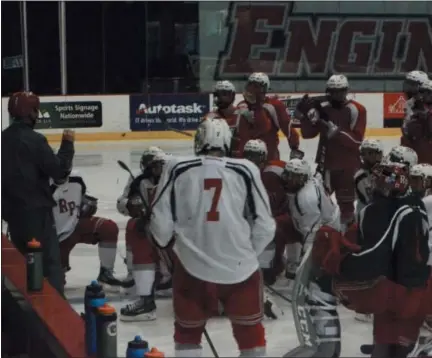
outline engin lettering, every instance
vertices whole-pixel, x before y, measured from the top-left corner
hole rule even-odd
[[[379,76],[383,78],[399,78],[407,71],[419,69],[429,73],[432,69],[432,31],[431,20],[427,17],[412,16],[398,17],[387,15],[368,17],[345,15],[330,16],[324,15],[310,16],[291,14],[291,4],[287,3],[235,3],[231,5],[227,22],[228,33],[224,50],[219,55],[215,71],[215,79],[243,79],[250,73],[256,71],[265,72],[277,79],[304,77],[320,79],[340,71],[354,78],[363,78]]]

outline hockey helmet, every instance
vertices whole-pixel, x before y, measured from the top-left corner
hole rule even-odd
[[[194,143],[194,149],[196,155],[204,155],[213,150],[218,150],[222,151],[226,155],[228,155],[230,150],[232,135],[231,131],[226,121],[222,118],[216,118],[209,118],[205,120],[200,123],[195,134]]]
[[[427,190],[432,188],[432,166],[428,164],[423,163],[421,164],[416,164],[410,168],[409,179],[410,186],[413,192],[416,192],[422,195],[424,195]]]
[[[164,151],[160,148],[156,146],[150,146],[148,149],[144,150],[140,160],[140,167],[143,172],[144,172],[145,168],[151,164],[155,157],[155,156],[164,154]]]
[[[371,139],[364,139],[361,144],[359,150],[361,159],[364,165],[371,167],[377,163],[381,162],[383,155],[383,146],[381,140]]]
[[[270,81],[268,75],[262,72],[256,72],[249,75],[248,79],[244,93],[244,98],[247,103],[252,104],[263,101],[270,87]]]
[[[425,72],[416,70],[415,71],[411,71],[406,74],[405,77],[403,84],[403,92],[408,96],[406,97],[410,98],[416,95],[420,91],[420,87],[424,82],[428,81],[428,76]]]
[[[267,152],[267,147],[265,142],[259,139],[253,139],[246,142],[246,143],[243,150],[243,156],[247,159],[254,163],[258,166],[262,165],[267,159],[268,151]]]
[[[288,193],[294,193],[301,189],[305,184],[312,176],[312,172],[311,168],[309,164],[305,159],[290,159],[286,164],[282,173],[282,178],[283,184],[285,188]]]
[[[217,108],[222,109],[228,108],[234,101],[236,92],[235,86],[229,81],[226,80],[222,81],[218,81],[215,85],[213,90],[214,104]]]
[[[406,165],[410,168],[418,163],[418,157],[415,151],[412,149],[408,147],[398,145],[398,146],[393,147],[386,157],[386,161],[405,164]]]
[[[326,85],[326,92],[329,102],[345,102],[347,95],[349,87],[349,83],[347,77],[342,74],[336,74],[338,75],[333,75],[327,80]]]

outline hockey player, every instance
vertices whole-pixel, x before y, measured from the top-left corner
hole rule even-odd
[[[237,158],[242,158],[243,148],[249,136],[249,132],[250,124],[246,116],[244,115],[244,111],[238,110],[234,105],[236,90],[234,85],[229,81],[219,81],[215,84],[213,93],[214,99],[215,109],[207,114],[203,119],[222,118],[226,120],[232,132],[231,156]]]
[[[237,107],[247,118],[250,124],[249,132],[245,133],[240,133],[241,137],[247,140],[252,139],[261,139],[266,143],[268,152],[268,160],[277,160],[280,158],[278,149],[279,141],[278,133],[280,129],[287,138],[289,146],[291,150],[291,157],[301,158],[305,155],[299,148],[299,136],[296,130],[291,127],[291,122],[285,106],[278,98],[266,96],[270,86],[269,77],[264,73],[252,73],[248,79],[244,94],[244,101],[240,102]]]
[[[347,99],[349,85],[347,77],[343,75],[331,75],[326,84],[326,90],[327,102],[316,103],[305,96],[298,106],[300,114],[301,130],[303,138],[310,139],[319,135],[319,141],[316,159],[318,166],[317,170],[323,178],[325,187],[329,193],[335,193],[336,199],[341,211],[341,221],[346,227],[354,220],[354,213],[355,191],[353,176],[361,166],[359,155],[359,147],[363,141],[367,120],[366,108],[356,101]]]
[[[244,148],[244,157],[257,165],[261,172],[261,177],[265,188],[269,196],[272,213],[276,221],[277,226],[275,238],[275,256],[272,262],[271,269],[267,270],[263,270],[265,282],[270,285],[274,284],[278,275],[284,270],[284,257],[285,249],[287,246],[287,265],[285,265],[286,273],[287,277],[292,279],[297,266],[301,248],[299,244],[301,237],[294,227],[289,213],[288,202],[282,178],[282,173],[285,167],[286,162],[279,160],[267,161],[267,148],[265,143],[258,139],[252,139],[247,142]]]
[[[372,168],[377,164],[381,162],[383,158],[383,147],[381,141],[373,139],[365,139],[360,146],[360,156],[362,164],[362,168],[355,173],[354,178],[356,193],[356,218],[359,212],[367,205],[369,204],[372,198],[372,185],[371,180]]]
[[[432,286],[427,284],[430,277],[430,268],[426,265],[429,254],[427,217],[423,203],[419,199],[414,203],[413,196],[408,194],[408,170],[405,164],[382,161],[373,170],[374,200],[360,214],[357,244],[361,246],[355,252],[344,243],[341,237],[318,237],[313,250],[325,252],[320,259],[323,268],[328,271],[326,267],[332,266],[330,272],[337,273],[333,285],[340,300],[347,308],[357,311],[374,314],[374,351],[371,357],[386,357],[399,358],[406,357],[412,349],[418,337],[420,328],[426,315],[432,313]],[[328,250],[322,250],[326,245]]]
[[[426,78],[421,77],[422,81],[418,84],[418,94],[407,102],[407,113],[402,128],[401,144],[415,150],[419,158],[419,163],[425,163],[432,164],[432,89],[432,81]]]
[[[362,168],[356,172],[354,178],[356,193],[356,220],[360,212],[363,208],[371,202],[372,198],[372,181],[371,183],[372,168],[377,164],[381,162],[383,158],[383,147],[381,141],[373,139],[365,139],[360,146],[360,156],[362,164]],[[373,317],[369,314],[356,313],[355,319],[362,322],[372,322]]]
[[[415,194],[419,195],[423,200],[428,215],[429,225],[429,246],[430,254],[428,264],[432,267],[432,165],[426,164],[417,164],[412,167],[410,171],[410,185],[411,191]],[[425,321],[424,327],[432,332],[432,315],[427,317]]]
[[[301,345],[283,356],[294,357],[339,357],[341,346],[341,334],[339,318],[336,309],[336,300],[332,293],[331,286],[331,280],[329,276],[318,277],[312,262],[311,249],[315,239],[320,237],[341,236],[340,210],[332,201],[326,193],[321,181],[317,178],[312,177],[311,169],[306,160],[292,159],[287,162],[282,175],[289,200],[290,212],[295,226],[302,235],[303,249],[304,255],[296,273],[293,291],[292,309],[298,337]]]
[[[175,236],[174,250],[178,258],[173,276],[173,302],[175,318],[175,356],[180,357],[198,357],[202,356],[201,339],[207,320],[217,312],[218,300],[222,303],[226,316],[231,320],[233,333],[242,356],[261,357],[265,355],[265,334],[263,325],[262,284],[258,258],[273,239],[275,231],[275,222],[271,215],[269,200],[261,180],[258,168],[248,160],[226,158],[231,141],[231,133],[226,121],[210,118],[199,125],[195,138],[195,152],[199,157],[174,158],[165,166],[154,199],[149,227],[157,243],[165,248]],[[245,202],[252,219],[250,225],[245,217]]]
[[[98,245],[98,249],[100,264],[100,269],[98,280],[106,289],[118,291],[123,283],[113,276],[114,265],[117,252],[117,246],[119,229],[116,223],[106,218],[95,216],[97,209],[97,199],[87,194],[87,188],[82,178],[78,173],[73,171],[67,179],[55,181],[51,188],[56,205],[53,209],[53,213],[57,235],[60,245],[61,263],[65,272],[71,270],[69,259],[70,253],[77,244],[81,244]]]
[[[134,289],[138,299],[122,308],[120,312],[120,319],[123,321],[148,321],[156,319],[155,288],[160,278],[156,274],[162,271],[158,271],[160,260],[160,252],[153,244],[149,235],[137,229],[138,217],[146,214],[145,208],[149,207],[162,172],[162,168],[165,158],[164,152],[159,147],[149,147],[142,155],[140,163],[141,173],[134,180],[130,179],[125,188],[123,195],[117,200],[117,207],[120,212],[125,215],[131,216],[127,224],[126,231],[126,260],[129,272],[128,281],[125,285],[128,289]],[[147,206],[144,205],[142,198],[146,201]],[[171,275],[165,270],[165,275]]]
[[[408,172],[410,168],[417,164],[418,164],[418,158],[416,152],[412,149],[408,147],[402,146],[394,146],[386,156],[384,160],[385,161],[387,161],[395,163],[400,163],[406,165]]]

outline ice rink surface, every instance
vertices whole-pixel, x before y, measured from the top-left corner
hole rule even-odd
[[[74,167],[83,177],[88,189],[89,194],[99,198],[99,208],[96,215],[112,219],[117,222],[120,229],[115,275],[121,278],[126,277],[126,269],[123,260],[125,253],[124,231],[128,218],[116,212],[116,200],[123,190],[129,175],[117,165],[116,160],[123,160],[134,171],[139,170],[139,162],[142,151],[150,145],[157,145],[166,151],[175,155],[193,155],[193,140],[171,140],[167,141],[153,140],[150,141],[130,141],[94,143],[77,143]],[[170,299],[157,299],[157,320],[152,322],[118,322],[119,347],[118,356],[124,356],[128,341],[138,334],[168,356],[173,356],[173,313]],[[77,311],[83,312],[84,287],[99,274],[99,263],[96,246],[77,245],[71,255],[71,270],[67,275],[66,294]],[[265,322],[268,356],[279,357],[297,346],[298,342],[291,311],[291,306],[283,300],[276,298],[275,300],[280,308],[284,310],[284,314],[279,320]],[[372,324],[355,322],[353,313],[340,306],[338,310],[342,324],[342,357],[362,357],[358,346],[371,342]],[[238,350],[232,335],[229,320],[222,318],[217,318],[209,321],[207,329],[220,357],[238,357]],[[316,150],[317,140],[301,140],[301,149],[306,152],[305,158],[313,163]],[[118,294],[108,296],[109,303],[116,307],[118,314],[121,307],[128,303],[129,299]],[[281,139],[280,149],[282,161],[289,159],[289,149],[285,139]],[[399,143],[399,138],[388,138],[382,138],[386,152]],[[209,347],[203,336],[203,356],[208,357],[213,356]],[[277,287],[283,286],[283,282],[278,282]]]

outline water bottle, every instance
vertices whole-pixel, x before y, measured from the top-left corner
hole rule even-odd
[[[96,318],[97,342],[97,358],[117,358],[117,314],[114,307],[107,304],[97,308]]]
[[[96,281],[92,281],[90,285],[86,286],[84,301],[84,307],[85,311],[84,315],[85,325],[85,333],[86,351],[89,356],[96,354],[96,341],[97,337],[96,332],[96,323],[95,310],[99,307],[103,306],[106,302],[105,294],[103,290],[101,285]]]
[[[126,358],[143,358],[145,353],[149,352],[148,343],[149,342],[142,340],[143,339],[139,336],[135,336],[134,340],[133,340],[129,342],[128,343],[126,354]]]
[[[145,353],[144,357],[147,358],[163,358],[165,357],[164,353],[158,350],[157,348],[153,347],[149,352]]]
[[[27,267],[27,291],[32,292],[37,292],[42,290],[43,288],[44,277],[43,272],[43,257],[41,243],[34,238],[27,243],[27,251],[26,255]]]

